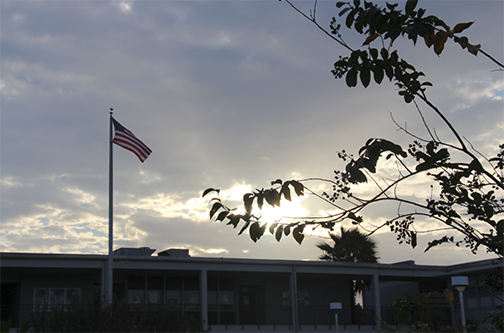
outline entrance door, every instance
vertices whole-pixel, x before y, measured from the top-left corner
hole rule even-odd
[[[2,282],[0,287],[1,293],[1,309],[0,318],[6,321],[11,318],[12,322],[11,323],[12,327],[18,327],[19,323],[19,317],[20,295],[20,283],[6,283]]]
[[[255,286],[241,286],[239,289],[239,324],[257,324],[257,307],[256,290]]]

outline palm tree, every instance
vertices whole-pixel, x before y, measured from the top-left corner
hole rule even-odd
[[[318,258],[327,261],[362,262],[363,263],[377,263],[379,258],[377,255],[377,245],[369,236],[360,232],[357,228],[351,229],[345,229],[342,225],[341,230],[341,235],[331,234],[329,235],[334,243],[334,246],[324,242],[318,244],[317,247],[325,253]],[[358,312],[361,307],[356,304],[356,295],[364,290],[364,286],[369,284],[361,280],[352,280],[350,282],[349,291],[351,295],[352,303],[352,319],[358,322]]]
[[[330,234],[331,239],[335,242],[333,246],[324,242],[317,245],[325,253],[318,258],[327,261],[363,262],[370,263],[376,263],[379,258],[377,255],[377,246],[375,242],[369,238],[369,236],[360,232],[357,228],[346,230],[342,225],[341,230],[341,235]]]

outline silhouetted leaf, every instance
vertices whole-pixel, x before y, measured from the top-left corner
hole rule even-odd
[[[411,103],[413,101],[414,97],[414,95],[410,94],[405,94],[404,97],[405,102],[407,103]]]
[[[271,186],[275,185],[276,184],[282,185],[282,183],[283,183],[281,179],[276,179],[276,180],[271,182]]]
[[[290,184],[294,187],[295,192],[297,196],[303,196],[304,194],[304,187],[302,183],[293,180]]]
[[[373,60],[376,60],[378,57],[379,53],[377,49],[373,48],[369,50],[369,52]]]
[[[220,189],[209,188],[207,189],[203,192],[202,197],[204,197],[208,194],[215,191],[215,192],[219,193],[220,191]]]
[[[272,190],[268,189],[264,191],[265,198],[268,204],[274,207],[275,205],[280,206],[280,196],[278,192],[274,189]]]
[[[370,69],[367,67],[362,67],[360,70],[360,78],[362,83],[365,88],[369,86],[370,80]]]
[[[348,71],[348,72],[345,79],[348,87],[355,87],[357,84],[357,76],[358,72],[356,68],[354,67]]]
[[[352,9],[349,7],[347,7],[343,9],[339,12],[338,16],[339,14],[340,18],[342,16],[346,13]]]
[[[373,69],[374,79],[377,84],[381,84],[382,81],[384,77],[384,71],[382,67],[380,66],[374,66]]]
[[[277,229],[275,233],[275,237],[278,242],[279,242],[283,234],[283,230],[284,228],[281,224]]]
[[[382,48],[380,52],[380,56],[381,55],[383,60],[386,61],[388,58],[389,54],[387,49],[386,48]]]
[[[375,35],[369,36],[368,36],[362,45],[363,46],[368,45],[378,37],[379,37],[379,34],[377,33],[373,34]]]
[[[259,223],[257,222],[250,224],[249,233],[249,235],[252,240],[252,241],[256,242],[258,238],[257,239],[257,235],[259,228]]]
[[[388,9],[392,11],[393,10],[397,7],[398,4],[397,3],[393,4],[391,4],[387,2],[386,1],[386,5]]]
[[[258,222],[255,222],[251,224],[249,230],[249,235],[251,239],[255,242],[261,238],[264,233],[266,225],[261,226]]]
[[[405,7],[405,11],[408,15],[412,16],[415,8],[417,4],[418,0],[408,0],[406,3]]]
[[[473,159],[469,165],[470,168],[478,173],[481,173],[484,169],[480,162],[476,159]]]
[[[418,164],[415,169],[418,171],[418,172],[427,170],[433,167],[432,163],[428,162],[425,162]]]
[[[414,232],[412,232],[411,235],[411,244],[412,248],[415,248],[417,245],[417,234]]]
[[[340,1],[336,3],[336,7],[339,8],[340,8],[346,4],[348,3],[346,2],[344,2]]]
[[[444,48],[444,46],[447,40],[447,36],[445,32],[443,31],[439,31],[435,34],[434,39],[434,50],[437,55],[440,55],[442,52]]]
[[[245,224],[244,225],[240,231],[239,231],[238,235],[240,235],[247,229],[250,224],[250,219],[245,216],[240,216],[241,219],[244,219]]]
[[[424,251],[424,253],[426,252],[433,247],[437,246],[443,243],[452,242],[453,242],[453,237],[448,238],[447,236],[443,236],[441,239],[437,239],[432,241],[433,242],[428,242],[428,246],[427,247]]]
[[[255,197],[253,193],[246,193],[243,198],[244,206],[245,209],[248,214],[250,214],[252,210],[252,206],[254,198]]]
[[[434,43],[434,39],[435,35],[434,33],[434,29],[432,29],[424,35],[424,40],[427,47],[430,48]]]
[[[264,200],[264,194],[261,192],[256,194],[258,208],[261,210],[263,206]]]
[[[504,230],[504,220],[500,220],[497,222],[496,231],[497,229],[497,234],[501,237],[503,236]]]
[[[210,214],[210,220],[218,210],[223,207],[222,203],[220,201],[215,203],[214,203],[210,211],[209,216]]]
[[[492,218],[494,215],[494,210],[492,206],[486,203],[482,206],[484,207],[485,214],[488,219]]]
[[[294,239],[300,244],[301,244],[305,236],[304,234],[300,232],[300,230],[299,226],[298,226],[294,228],[292,232],[293,234]]]
[[[240,215],[230,215],[228,216],[229,222],[228,221],[227,225],[233,225],[234,229],[235,228],[237,227],[241,217]]]
[[[360,183],[367,182],[367,178],[363,172],[357,169],[358,170],[352,170],[351,173],[351,177],[350,181],[353,183]]]
[[[363,220],[362,216],[356,216],[353,212],[349,212],[347,216],[350,219],[356,222],[357,223],[362,223],[363,221]]]
[[[468,44],[468,46],[467,47],[469,52],[474,55],[477,56],[477,54],[479,50],[481,47],[481,45],[480,44],[476,45]]]
[[[216,219],[216,221],[222,221],[226,218],[229,213],[228,211],[221,211],[223,212],[219,213]]]
[[[464,49],[469,45],[468,38],[466,37],[459,37],[455,36],[454,39],[455,42],[459,43],[460,47],[461,45],[462,49]]]
[[[282,186],[281,192],[284,196],[286,200],[291,201],[291,195],[289,187],[288,187],[290,182],[285,182]]]
[[[390,59],[393,64],[397,64],[399,59],[399,57],[397,51],[398,50],[394,50],[390,55]]]
[[[470,27],[474,22],[473,20],[473,22],[461,23],[458,24],[453,28],[453,32],[456,33],[462,32],[464,30]]]
[[[348,28],[352,28],[351,27],[354,21],[354,17],[357,12],[355,9],[351,11],[347,16],[345,23]]]

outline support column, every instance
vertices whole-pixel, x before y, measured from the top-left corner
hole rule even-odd
[[[201,314],[201,318],[203,325],[203,329],[205,332],[208,331],[208,296],[207,275],[207,271],[206,269],[202,269],[200,273],[200,284]]]
[[[375,302],[375,317],[379,319],[381,319],[381,307],[380,296],[379,277],[378,272],[375,272],[373,276],[373,286]]]
[[[103,261],[103,265],[101,269],[100,278],[100,304],[104,305],[106,303],[107,297],[107,277],[106,279],[107,273],[107,260]]]
[[[292,318],[293,332],[298,332],[299,330],[298,314],[297,299],[297,275],[296,271],[295,266],[292,266],[292,270],[290,274],[290,290],[291,310]]]

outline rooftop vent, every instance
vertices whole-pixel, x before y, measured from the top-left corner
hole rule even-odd
[[[413,260],[408,260],[406,261],[404,261],[391,264],[393,265],[415,265],[415,261]]]
[[[190,257],[188,249],[167,249],[169,250],[165,250],[158,253],[158,256],[162,256],[181,257]]]
[[[138,248],[120,248],[114,251],[114,255],[123,256],[150,256],[157,250],[155,249],[151,249],[148,247],[142,247]]]

